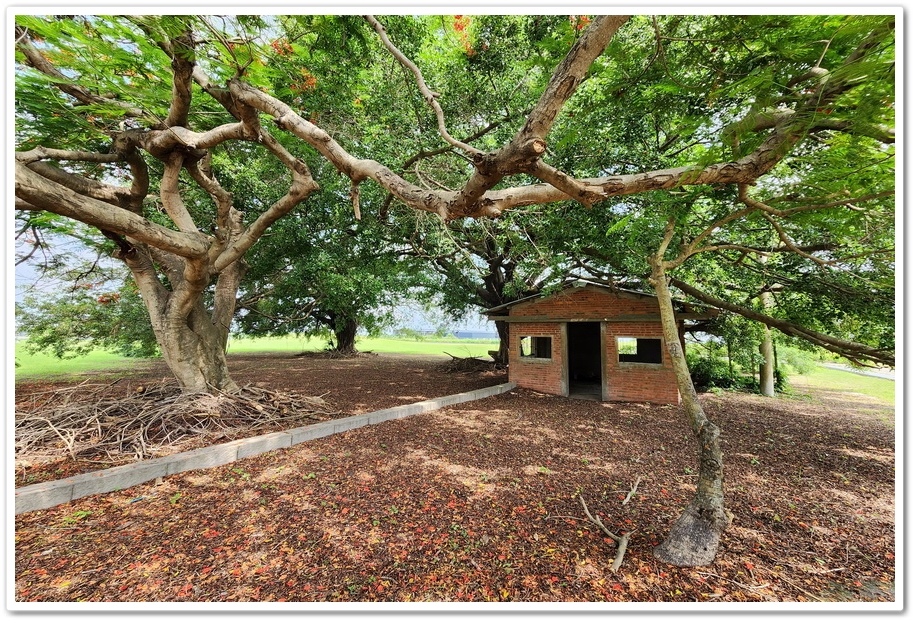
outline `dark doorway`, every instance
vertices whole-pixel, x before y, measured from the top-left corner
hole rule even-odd
[[[569,322],[567,326],[569,396],[596,397],[599,401],[602,397],[602,349],[601,330],[599,322]]]

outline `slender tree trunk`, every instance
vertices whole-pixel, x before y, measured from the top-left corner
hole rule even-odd
[[[654,554],[659,560],[681,567],[708,565],[715,559],[721,535],[731,522],[724,505],[723,459],[719,441],[720,429],[707,419],[694,388],[679,337],[677,326],[664,268],[660,257],[654,257],[650,260],[654,285],[658,299],[665,343],[673,364],[683,404],[699,446],[699,477],[694,497],[673,525],[666,540],[654,549]]]
[[[761,395],[768,397],[775,397],[775,355],[773,343],[772,331],[769,326],[764,325],[764,336],[759,348],[763,361],[759,368],[760,375],[759,388]],[[772,302],[772,294],[769,292],[764,292],[759,296],[764,309],[764,313],[768,313]]]
[[[759,348],[763,361],[759,367],[760,376],[759,385],[760,394],[767,397],[773,397],[775,394],[775,356],[771,329],[768,327],[764,327],[764,336]]]
[[[335,340],[336,342],[335,351],[348,354],[356,352],[355,341],[358,328],[358,323],[352,319],[346,319],[342,327],[335,328]]]

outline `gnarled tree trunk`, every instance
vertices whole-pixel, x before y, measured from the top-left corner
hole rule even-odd
[[[358,328],[358,324],[355,320],[349,318],[340,323],[334,329],[336,345],[334,351],[347,354],[356,352],[355,341]]]
[[[706,417],[693,385],[682,347],[663,265],[660,257],[654,257],[649,259],[652,266],[652,278],[658,299],[665,343],[673,364],[681,397],[699,447],[699,479],[694,497],[673,525],[666,540],[654,549],[654,554],[659,560],[681,567],[708,565],[715,559],[721,535],[730,523],[730,517],[724,506],[723,458],[719,440],[720,429]]]
[[[155,273],[148,248],[144,254],[135,246],[133,251],[118,254],[130,269],[145,303],[164,360],[183,390],[192,392],[235,391],[238,387],[229,374],[226,353],[230,324],[235,311],[236,296],[245,266],[240,259],[228,265],[218,276],[214,289],[212,309],[209,313],[204,303],[204,291],[209,285],[205,270],[198,274],[192,260],[182,260],[157,252],[151,252],[172,266],[167,272],[171,289],[165,287]],[[198,279],[188,278],[198,275]]]
[[[225,353],[225,343],[220,340],[206,314],[194,314],[188,323],[173,323],[165,330],[156,332],[162,352],[163,358],[181,386],[185,391],[208,392],[214,390],[233,391],[239,388],[230,376]]]

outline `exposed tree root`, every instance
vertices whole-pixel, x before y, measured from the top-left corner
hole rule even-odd
[[[250,435],[284,421],[291,427],[341,416],[321,398],[246,386],[233,393],[184,393],[174,381],[150,387],[139,386],[130,396],[114,397],[105,394],[111,386],[101,384],[92,389],[85,384],[35,395],[16,407],[15,447],[17,461],[66,455],[74,459],[105,457],[113,459],[124,457],[140,459],[161,454],[164,448],[180,446],[181,442],[194,437],[213,441]]]
[[[701,567],[711,564],[715,558],[721,536],[731,521],[729,513],[723,509],[711,508],[704,508],[694,500],[689,504],[675,521],[666,539],[652,551],[656,559],[680,567]]]

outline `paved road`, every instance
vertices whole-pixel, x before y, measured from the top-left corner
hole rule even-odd
[[[856,369],[846,365],[829,363],[823,363],[824,367],[846,371],[862,375],[895,380],[895,369],[891,368],[874,368]]]

